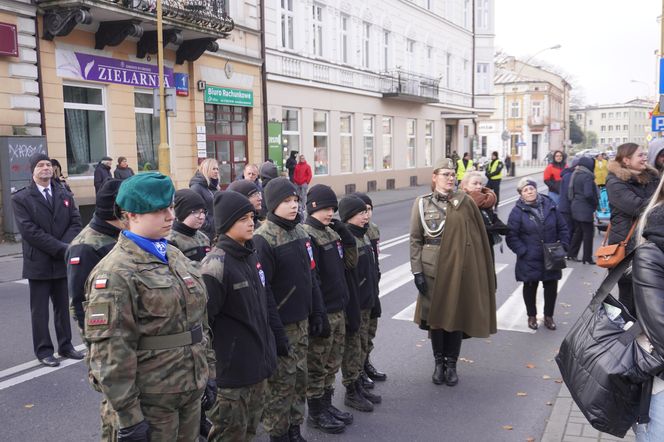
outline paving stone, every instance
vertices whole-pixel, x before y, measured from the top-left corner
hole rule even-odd
[[[583,425],[581,424],[572,423],[568,423],[565,431],[565,435],[567,438],[567,435],[574,436],[580,436],[582,435]]]

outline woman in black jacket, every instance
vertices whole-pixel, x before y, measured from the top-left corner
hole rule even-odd
[[[581,245],[583,242],[583,263],[595,264],[592,257],[593,249],[593,229],[594,213],[597,208],[599,203],[598,190],[594,180],[594,161],[591,157],[581,157],[572,175],[567,189],[567,198],[570,203],[570,208],[571,216],[574,221],[574,230],[568,255],[568,259],[578,261],[577,256]]]
[[[207,213],[205,223],[201,229],[210,239],[214,241],[215,233],[213,211],[213,202],[214,194],[220,189],[219,184],[219,166],[216,159],[208,158],[201,162],[195,174],[191,179],[189,183],[189,187],[200,195],[206,203],[206,207]]]

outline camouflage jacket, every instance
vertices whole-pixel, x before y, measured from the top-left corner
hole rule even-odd
[[[167,246],[167,264],[140,248],[122,233],[116,246],[95,268],[86,282],[87,304],[85,311],[85,335],[90,344],[89,367],[96,381],[118,416],[120,429],[136,424],[144,419],[140,405],[140,393],[175,393],[195,391],[204,387],[210,373],[214,373],[214,352],[211,346],[209,329],[205,322],[207,297],[200,273],[182,253],[173,246]],[[201,342],[172,345],[173,335],[191,331],[202,330]],[[169,339],[169,344],[156,349],[149,342],[153,342],[157,340]]]
[[[381,274],[379,262],[380,248],[380,231],[378,225],[370,221],[368,227],[367,232],[367,236],[370,241],[372,248],[374,252],[375,258],[376,269],[378,277],[378,281],[380,280]]]
[[[368,237],[361,228],[350,224],[346,224],[355,237],[358,251],[358,263],[356,268],[352,272],[354,276],[352,283],[349,280],[349,285],[354,285],[357,292],[357,296],[361,310],[369,309],[373,308],[378,298],[378,277],[376,259],[371,243]]]
[[[199,230],[194,230],[183,224],[176,221],[173,226],[171,232],[167,238],[168,242],[180,250],[190,260],[198,262],[202,261],[211,248],[210,240],[207,235]]]

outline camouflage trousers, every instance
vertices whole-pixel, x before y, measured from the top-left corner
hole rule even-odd
[[[207,442],[234,441],[247,441],[253,439],[263,411],[265,392],[267,381],[265,380],[249,386],[234,388],[218,388],[216,401],[213,407],[207,414],[213,425]]]
[[[269,435],[275,437],[282,436],[286,434],[290,425],[301,425],[304,420],[305,399],[307,380],[308,323],[307,319],[299,322],[285,325],[284,327],[291,346],[290,355],[277,358],[277,367],[275,373],[269,378],[262,419],[263,426]]]
[[[368,353],[369,328],[370,318],[370,309],[361,310],[361,319],[359,331],[352,335],[346,334],[345,346],[341,368],[343,378],[342,382],[344,386],[350,385],[358,379],[361,371],[363,370],[364,362]]]
[[[343,357],[345,340],[345,318],[343,310],[335,313],[331,313],[327,315],[331,331],[330,336],[326,338],[318,337],[313,337],[309,339],[309,343],[307,359],[308,375],[307,391],[306,394],[309,399],[322,397],[326,389],[334,386],[336,373],[339,371]]]
[[[368,358],[370,354],[374,348],[373,339],[375,338],[377,330],[378,324],[378,318],[370,318],[369,322],[368,333],[368,338],[367,353],[366,357]]]
[[[118,429],[117,416],[111,406],[105,398],[103,398],[100,405],[101,425],[101,436],[100,438],[102,442],[117,442],[117,427]]]
[[[173,394],[150,394],[142,393],[139,398],[141,406],[141,410],[151,429],[151,440],[155,441],[166,442],[176,441],[181,442],[189,442],[197,440],[200,428],[201,399],[204,389]]]

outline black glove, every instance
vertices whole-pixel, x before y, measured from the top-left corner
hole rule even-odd
[[[327,314],[323,314],[322,317],[323,324],[322,325],[322,330],[320,334],[319,333],[319,337],[324,338],[329,338],[331,335],[331,327],[328,318]]]
[[[328,226],[333,230],[340,236],[342,243],[347,244],[355,244],[355,238],[350,231],[346,225],[339,220],[333,219]]]
[[[276,351],[278,356],[285,357],[290,354],[290,345],[288,337],[284,333],[279,337],[275,336],[276,346]]]
[[[425,277],[422,273],[416,273],[412,276],[414,276],[414,282],[419,292],[425,297],[427,296],[427,285]]]
[[[370,313],[370,317],[371,319],[380,318],[382,314],[382,309],[381,305],[380,300],[379,298],[376,298],[374,305]]]
[[[145,419],[137,424],[129,427],[119,429],[117,435],[117,440],[120,442],[151,442],[150,433],[151,433],[149,424]]]
[[[318,313],[313,313],[309,318],[309,335],[315,337],[320,337],[323,330],[323,321],[322,314]]]
[[[210,410],[213,406],[216,400],[217,392],[217,387],[216,380],[212,379],[208,379],[201,401],[201,408],[204,410]]]

